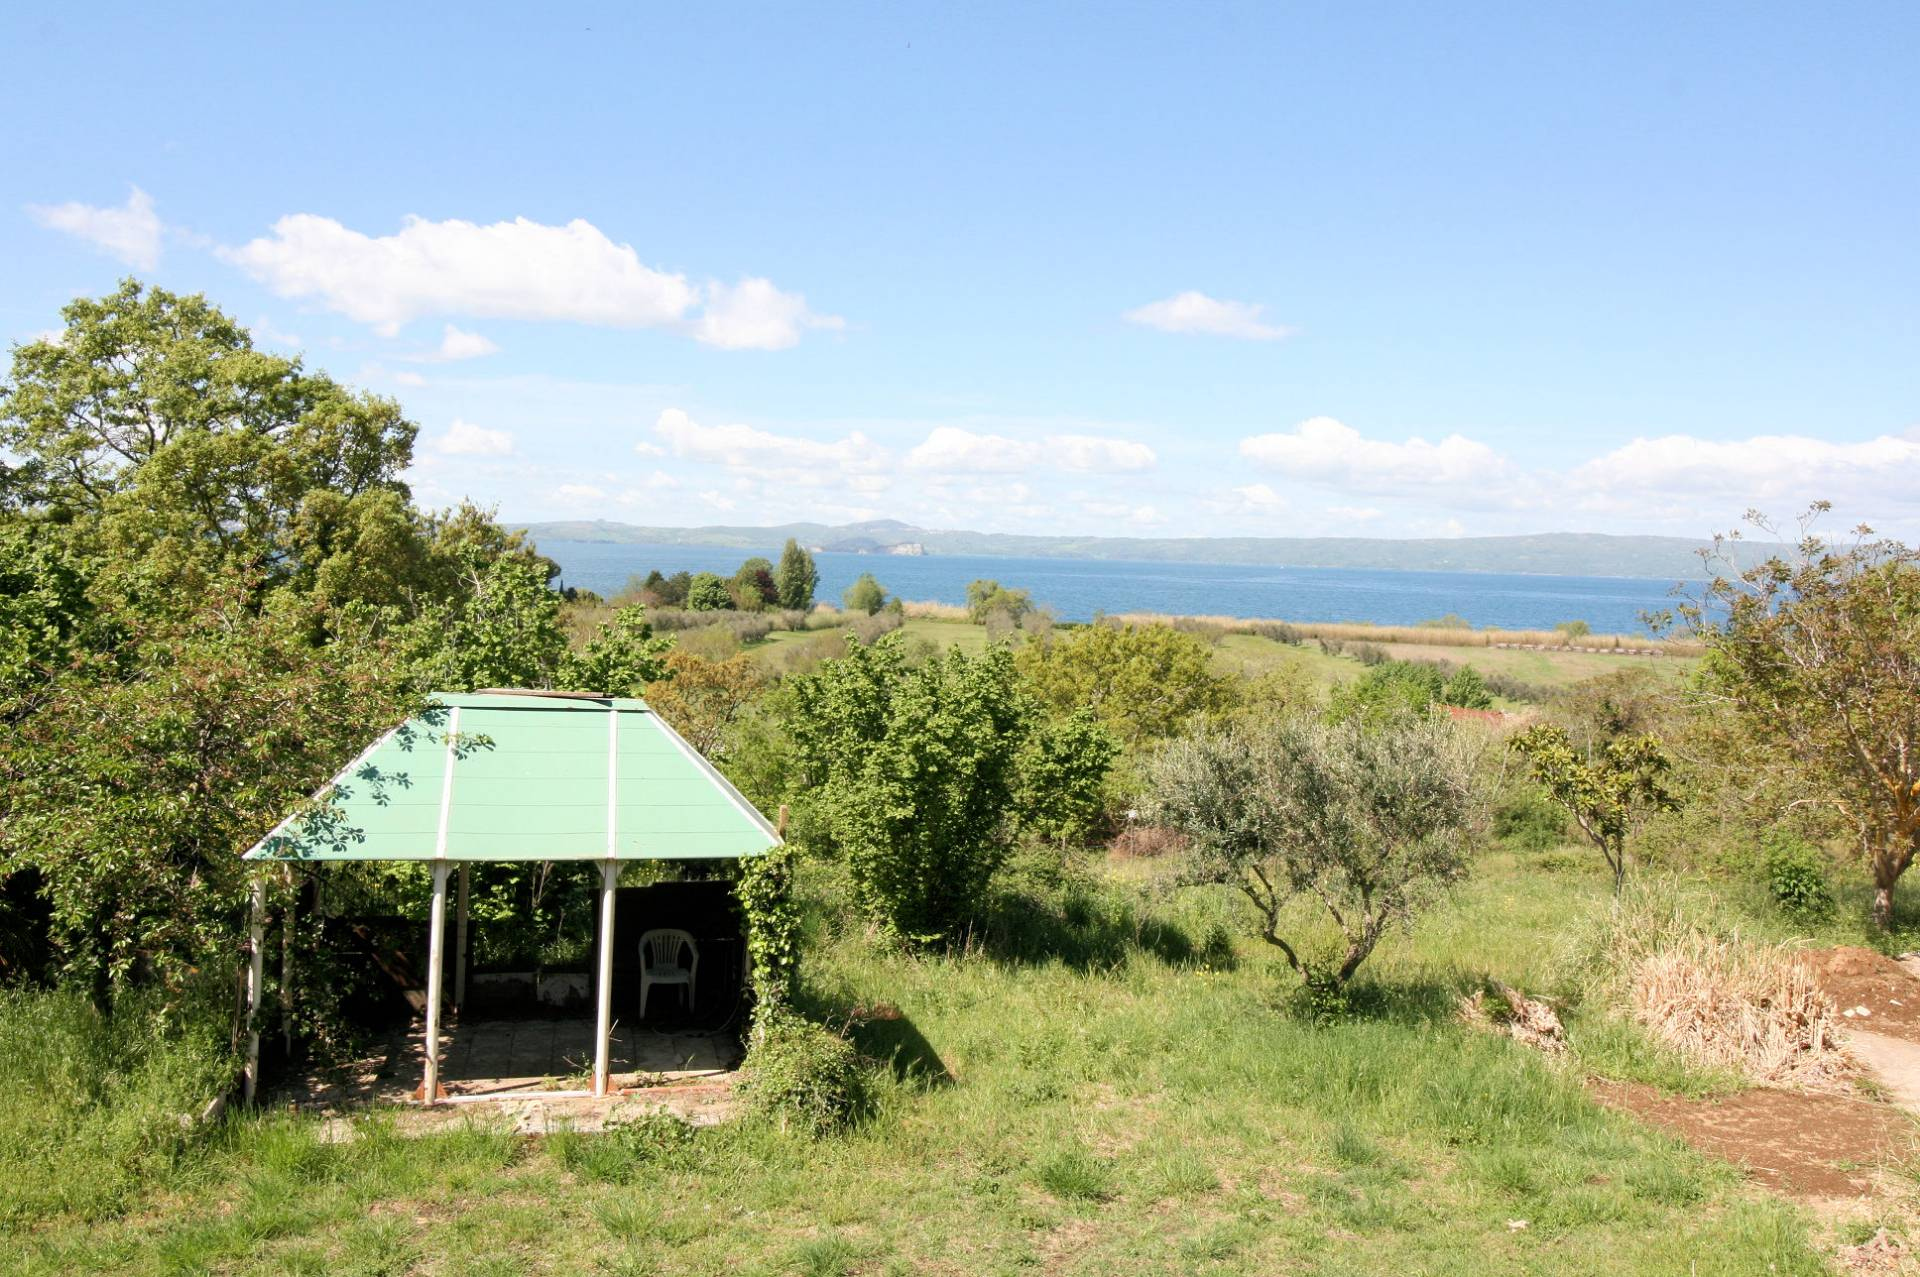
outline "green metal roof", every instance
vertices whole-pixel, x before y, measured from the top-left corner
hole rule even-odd
[[[735,858],[763,853],[781,841],[775,829],[729,782],[641,700],[532,692],[436,693],[434,706],[381,736],[316,796],[320,804],[285,820],[244,855],[252,860],[400,860],[511,861]]]

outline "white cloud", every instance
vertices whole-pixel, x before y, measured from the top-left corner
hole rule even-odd
[[[1914,505],[1912,477],[1920,464],[1920,431],[1901,437],[1885,435],[1853,444],[1801,436],[1758,436],[1738,441],[1712,441],[1685,435],[1638,439],[1575,468],[1568,477],[1573,490],[1592,502],[1605,503],[1617,499],[1632,503],[1639,494],[1653,493],[1695,498],[1713,496],[1732,498],[1746,506],[1771,507],[1777,517],[1799,512],[1779,508],[1782,503],[1799,506],[1816,499],[1873,496]]]
[[[163,226],[147,193],[136,186],[131,188],[129,199],[123,207],[98,207],[75,202],[52,205],[28,205],[29,216],[41,225],[82,239],[101,251],[137,269],[150,271],[157,268],[160,260]]]
[[[1292,432],[1272,433],[1241,439],[1238,452],[1245,459],[1291,477],[1359,491],[1439,487],[1471,487],[1480,490],[1510,474],[1510,466],[1502,456],[1484,444],[1454,433],[1434,444],[1417,437],[1398,443],[1365,438],[1357,431],[1332,418],[1318,417],[1302,422]]]
[[[406,356],[411,362],[434,363],[455,362],[488,356],[499,352],[499,346],[484,335],[463,330],[448,322],[444,327],[441,342],[435,349]]]
[[[785,349],[797,344],[805,328],[844,329],[844,319],[811,313],[802,294],[779,291],[768,279],[755,277],[743,279],[737,285],[708,284],[703,312],[691,328],[696,340],[723,349]]]
[[[633,504],[653,499],[653,494],[663,491],[678,489],[681,485],[680,480],[664,471],[656,469],[638,481],[636,485],[620,493],[617,499],[624,504]]]
[[[906,455],[909,468],[946,473],[1012,473],[1048,466],[1066,471],[1104,473],[1150,470],[1158,461],[1155,452],[1145,444],[1122,439],[1087,435],[1052,434],[1037,442],[978,432],[952,426],[939,426]]]
[[[753,476],[775,476],[802,486],[816,486],[844,475],[860,474],[879,475],[889,459],[888,452],[857,430],[837,440],[826,441],[773,433],[741,424],[706,426],[693,421],[683,409],[668,409],[661,412],[653,429],[676,457],[721,466]]]
[[[700,499],[715,510],[722,512],[731,512],[737,508],[737,501],[716,490],[708,489],[699,494]]]
[[[634,445],[633,451],[639,455],[651,457],[663,457],[667,454],[665,449],[659,445],[643,440]]]
[[[1173,333],[1193,333],[1253,340],[1279,340],[1297,334],[1297,328],[1267,322],[1263,317],[1266,307],[1262,304],[1216,299],[1196,290],[1190,290],[1124,312],[1122,317],[1129,322]]]
[[[562,484],[555,489],[553,495],[556,500],[569,505],[588,504],[604,502],[607,494],[599,487],[587,484]]]
[[[1081,507],[1087,513],[1101,519],[1123,521],[1142,527],[1156,526],[1167,522],[1166,517],[1150,504],[1133,505],[1123,502],[1096,500],[1082,500]]]
[[[431,443],[434,450],[444,455],[457,456],[495,457],[509,455],[513,450],[513,437],[508,431],[488,429],[456,418],[444,434]]]
[[[1231,490],[1245,510],[1260,513],[1276,513],[1287,508],[1288,502],[1268,484],[1257,483],[1235,487]]]
[[[691,283],[684,274],[649,268],[630,244],[617,243],[583,218],[558,227],[521,218],[484,225],[457,219],[436,222],[410,215],[394,235],[370,236],[315,213],[282,216],[267,235],[221,253],[282,296],[315,299],[390,336],[411,320],[434,314],[571,322],[603,326],[680,331],[723,349],[777,349],[794,345],[805,328],[841,328],[843,320],[813,313],[800,294],[781,291],[765,278],[749,277],[734,285]]]
[[[1381,518],[1383,510],[1372,507],[1340,506],[1332,506],[1327,509],[1327,514],[1341,520],[1356,522],[1367,522]]]
[[[418,373],[405,370],[398,370],[391,374],[392,379],[399,384],[411,387],[421,387],[427,384],[426,378]]]

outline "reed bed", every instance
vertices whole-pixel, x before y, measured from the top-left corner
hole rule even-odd
[[[1572,635],[1554,630],[1475,629],[1427,626],[1389,626],[1360,623],[1283,621],[1270,618],[1242,618],[1220,615],[1180,616],[1145,611],[1112,615],[1112,621],[1131,624],[1204,625],[1228,633],[1260,633],[1264,627],[1284,625],[1306,638],[1353,642],[1442,646],[1541,648],[1576,652],[1631,653],[1670,656],[1697,656],[1704,650],[1701,644],[1692,640],[1662,639],[1641,635],[1603,634]]]

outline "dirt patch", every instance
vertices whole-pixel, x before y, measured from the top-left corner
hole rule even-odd
[[[1697,1100],[1664,1095],[1649,1086],[1593,1079],[1590,1084],[1597,1098],[1608,1107],[1628,1112],[1683,1139],[1696,1148],[1740,1166],[1761,1183],[1781,1193],[1806,1200],[1864,1196],[1875,1191],[1875,1172],[1881,1167],[1912,1156],[1920,1145],[1920,1128],[1898,1110],[1884,1104],[1833,1094],[1819,1094],[1770,1089],[1753,1089],[1722,1098]]]
[[[1804,957],[1822,989],[1830,995],[1839,1009],[1843,1026],[1920,1043],[1920,978],[1899,961],[1864,948],[1845,946],[1827,950],[1809,951]]]

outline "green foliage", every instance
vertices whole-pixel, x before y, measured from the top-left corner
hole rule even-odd
[[[1743,568],[1726,555],[1725,571],[1714,577],[1701,604],[1680,610],[1708,645],[1703,674],[1711,691],[1733,703],[1754,736],[1781,749],[1815,798],[1848,822],[1876,885],[1875,918],[1885,928],[1892,920],[1894,887],[1920,850],[1920,553],[1894,540],[1871,540],[1866,528],[1852,545],[1838,546],[1811,535],[1811,520],[1829,507],[1820,502],[1802,523],[1802,540],[1794,555]]]
[[[1479,815],[1472,760],[1465,738],[1448,722],[1408,716],[1369,726],[1354,718],[1330,725],[1294,718],[1197,734],[1173,743],[1156,758],[1149,776],[1156,820],[1192,839],[1194,880],[1232,885],[1251,900],[1261,915],[1263,939],[1278,947],[1305,983],[1344,987],[1392,922],[1410,923],[1439,891],[1464,877],[1469,863],[1464,840]],[[1303,893],[1322,904],[1344,937],[1344,952],[1328,964],[1302,954],[1280,931],[1288,902]]]
[[[763,1038],[766,1025],[790,1004],[797,985],[800,957],[800,917],[794,895],[795,851],[788,843],[740,862],[736,893],[744,920],[754,999],[755,1040]]]
[[[779,594],[772,563],[763,557],[754,556],[744,561],[728,585],[737,608],[747,611],[760,611],[779,604]]]
[[[1360,677],[1334,690],[1328,712],[1336,721],[1356,716],[1372,722],[1408,713],[1423,713],[1440,704],[1475,709],[1492,709],[1493,695],[1482,677],[1471,665],[1455,668],[1435,662],[1392,659],[1383,656],[1369,663]]]
[[[550,688],[568,647],[559,623],[561,597],[547,586],[543,568],[520,558],[499,558],[473,575],[470,595],[426,615],[410,634],[421,653],[419,679],[438,690],[469,691],[484,688]]]
[[[979,579],[970,583],[967,590],[967,619],[974,624],[986,624],[989,618],[997,614],[1003,615],[1011,625],[1018,626],[1023,618],[1034,609],[1029,591],[1003,587],[997,580]]]
[[[1827,877],[1828,862],[1824,852],[1803,839],[1784,831],[1771,831],[1764,841],[1762,851],[1762,870],[1769,892],[1781,911],[1796,922],[1815,923],[1824,921],[1834,914],[1835,902]]]
[[[788,726],[794,745],[804,823],[825,846],[847,858],[859,902],[876,921],[911,941],[951,938],[984,902],[986,886],[1004,855],[1014,826],[1017,759],[1035,709],[1018,688],[1010,655],[1000,647],[973,658],[958,649],[910,668],[900,638],[888,635],[792,680]]]
[[[693,611],[715,611],[732,609],[734,605],[734,599],[725,582],[716,574],[709,572],[701,572],[693,575],[690,579],[686,595],[686,606]]]
[[[1591,632],[1591,627],[1588,622],[1582,619],[1574,619],[1561,622],[1554,626],[1555,632],[1570,638],[1587,637]]]
[[[1018,800],[1021,826],[1041,837],[1064,845],[1087,836],[1103,813],[1106,780],[1119,751],[1119,743],[1090,710],[1085,709],[1043,723],[1031,732],[1018,758]]]
[[[886,592],[872,573],[863,573],[843,594],[843,605],[847,611],[871,615],[879,613],[886,603]]]
[[[1494,837],[1506,845],[1520,851],[1539,852],[1560,846],[1567,838],[1567,816],[1565,810],[1532,786],[1523,786],[1494,809],[1491,830]]]
[[[757,1037],[746,1061],[741,1089],[750,1112],[776,1122],[783,1129],[818,1139],[860,1119],[870,1102],[867,1074],[851,1041],[788,1010],[764,1017],[757,1029]]]
[[[73,659],[74,647],[90,624],[94,609],[87,595],[87,576],[53,529],[28,520],[0,520],[0,724],[15,716],[17,699],[48,683]]]
[[[615,696],[640,696],[648,685],[670,675],[664,658],[674,644],[670,636],[654,637],[643,604],[620,608],[579,651],[566,653],[559,662],[554,684],[566,690],[603,692]]]
[[[1626,842],[1634,815],[1641,809],[1664,810],[1676,803],[1665,784],[1670,763],[1658,740],[1651,736],[1620,737],[1591,750],[1579,751],[1564,728],[1538,723],[1513,739],[1513,747],[1527,759],[1533,778],[1555,802],[1559,803],[1600,851],[1612,871],[1616,895],[1624,879],[1627,862]]]
[[[779,604],[782,608],[804,612],[812,608],[818,580],[818,572],[811,554],[790,537],[784,546],[776,575],[776,582]]]
[[[1197,717],[1224,711],[1232,705],[1232,683],[1213,669],[1211,650],[1202,639],[1164,625],[1117,625],[1102,623],[1050,636],[1045,642],[1029,642],[1017,655],[1018,668],[1030,687],[1055,714],[1064,715],[1088,708],[1127,747],[1174,736]]]
[[[1471,709],[1486,710],[1493,708],[1493,697],[1485,682],[1477,671],[1470,664],[1454,672],[1445,682],[1439,698],[1442,704]]]

